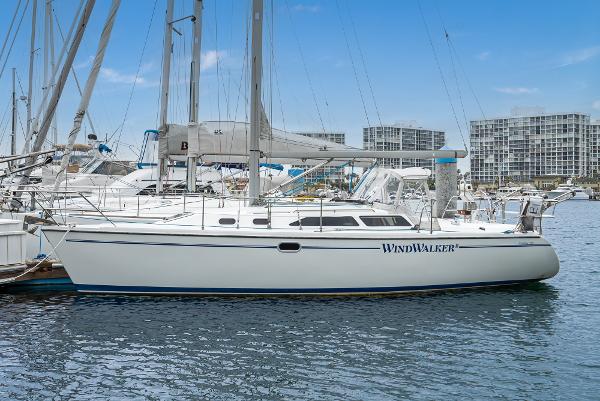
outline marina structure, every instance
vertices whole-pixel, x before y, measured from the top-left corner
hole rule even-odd
[[[429,129],[415,126],[411,123],[401,123],[392,125],[376,126],[371,126],[363,128],[363,146],[364,150],[386,151],[417,150],[436,150],[442,148],[445,144],[445,132],[437,130]],[[379,165],[383,167],[398,168],[421,167],[435,171],[433,159],[399,158],[377,158]]]
[[[545,114],[537,112],[507,117],[470,121],[470,153],[471,175],[473,182],[484,183],[504,182],[508,176],[512,181],[525,182],[541,176],[576,177],[586,177],[598,174],[598,147],[600,131],[598,124],[591,124],[589,115],[582,113],[563,113]]]

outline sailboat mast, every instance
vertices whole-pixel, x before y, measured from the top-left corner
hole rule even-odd
[[[260,195],[260,180],[259,171],[260,149],[261,100],[262,70],[262,45],[263,11],[263,0],[253,0],[252,13],[252,59],[251,82],[251,114],[250,118],[251,126],[248,150],[249,151],[248,168],[249,173],[248,194],[252,205],[258,204]]]
[[[12,68],[12,114],[11,137],[11,155],[16,155],[16,131],[17,109],[15,84],[16,68]]]
[[[193,27],[193,46],[191,67],[190,82],[189,120],[188,135],[197,135],[197,129],[199,105],[199,82],[200,68],[201,46],[202,16],[203,0],[194,0]],[[187,190],[190,192],[196,192],[196,174],[198,154],[197,144],[197,140],[192,141],[188,139],[187,176]]]
[[[172,46],[172,24],[173,18],[174,0],[167,0],[167,6],[165,22],[165,32],[163,54],[162,76],[161,97],[161,102],[159,120],[159,155],[158,178],[156,187],[157,193],[161,193],[163,189],[163,179],[167,172],[168,166],[168,150],[167,135],[168,123],[167,119],[168,113],[169,89]]]
[[[50,63],[50,71],[54,72],[56,67],[55,62],[55,50],[54,29],[54,25],[52,16],[53,12],[51,1],[48,1],[49,5],[48,10],[49,35],[48,42],[49,40]],[[58,132],[56,115],[58,114],[56,110],[52,122],[52,143],[56,146],[58,139]],[[49,76],[50,81],[49,84],[51,89],[53,89],[55,82],[55,75],[53,74]]]
[[[30,46],[29,63],[28,80],[27,107],[26,114],[27,112],[26,123],[26,133],[30,132],[32,122],[31,118],[32,110],[32,99],[34,62],[35,52],[36,23],[37,17],[37,0],[33,0],[32,9],[32,20],[31,31]]]
[[[104,26],[86,84],[82,93],[79,105],[74,117],[73,126],[69,134],[57,177],[54,187],[54,191],[51,197],[51,204],[55,197],[55,193],[59,188],[67,168],[75,141],[80,130],[84,116],[87,112],[89,104],[104,58],[117,13],[122,0],[113,0]]]

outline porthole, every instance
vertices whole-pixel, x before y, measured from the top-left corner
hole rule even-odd
[[[278,250],[281,252],[291,253],[300,251],[301,247],[302,246],[298,243],[294,242],[283,242],[278,245]]]

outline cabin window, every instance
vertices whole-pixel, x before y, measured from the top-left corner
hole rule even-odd
[[[361,221],[367,226],[371,227],[392,226],[411,226],[413,225],[402,216],[396,215],[386,215],[384,216],[360,216]]]
[[[253,219],[253,224],[256,225],[268,225],[268,221],[269,222],[267,218],[257,218]]]
[[[322,216],[322,226],[358,226],[357,221],[353,217],[349,216]],[[315,226],[321,226],[321,221],[320,217],[316,216],[317,217],[306,217],[294,222],[290,223],[290,226],[297,226],[301,225],[306,227]]]
[[[233,218],[220,218],[219,220],[219,224],[224,225],[232,225],[236,223],[236,220]]]

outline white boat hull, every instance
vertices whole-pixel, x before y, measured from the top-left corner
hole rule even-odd
[[[321,238],[313,238],[310,232],[294,236],[229,234],[143,233],[135,234],[108,230],[96,231],[83,228],[65,234],[66,227],[51,227],[43,230],[52,244],[59,244],[57,251],[78,291],[110,293],[225,294],[347,294],[412,292],[456,288],[503,285],[542,280],[554,276],[559,270],[559,261],[552,247],[542,238],[536,235],[509,234],[484,238],[465,237],[460,238],[414,232],[395,237],[384,234],[379,238],[363,239],[359,234],[321,233]],[[277,246],[283,242],[300,243],[301,249],[297,252],[281,252]]]

